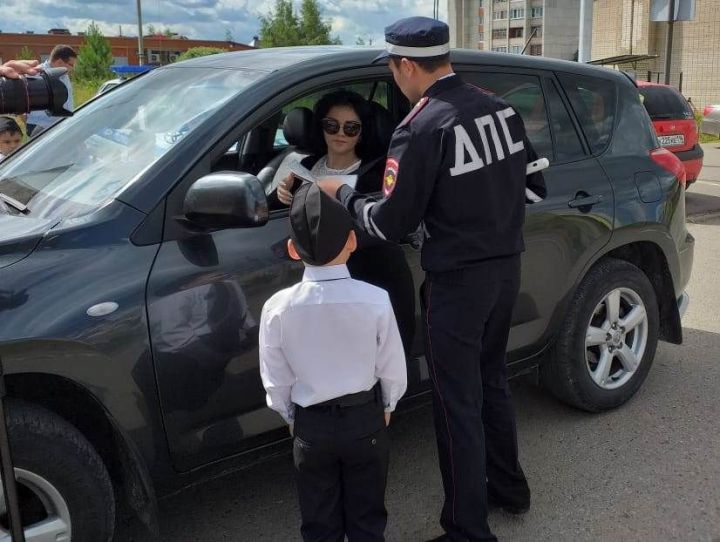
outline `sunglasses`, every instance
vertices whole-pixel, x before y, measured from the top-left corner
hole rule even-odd
[[[347,121],[342,125],[343,133],[348,137],[355,137],[359,135],[363,126],[359,121]],[[340,123],[334,119],[326,117],[322,119],[321,124],[324,131],[330,135],[336,135],[340,130]]]

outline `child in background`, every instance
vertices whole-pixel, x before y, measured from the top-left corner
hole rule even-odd
[[[7,117],[0,117],[0,161],[4,160],[11,153],[21,146],[23,135],[19,125],[14,119]]]

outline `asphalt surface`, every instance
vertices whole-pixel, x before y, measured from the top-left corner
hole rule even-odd
[[[693,276],[688,289],[692,301],[684,320],[685,343],[680,347],[661,343],[645,384],[630,402],[614,411],[598,415],[587,414],[561,404],[530,382],[515,380],[512,385],[517,410],[521,459],[533,492],[532,510],[521,518],[494,511],[489,520],[499,539],[525,541],[647,541],[674,540],[720,542],[720,311],[720,291],[715,280],[720,263],[720,148],[706,149],[706,169],[687,195],[689,220],[697,220],[688,227],[697,240]],[[291,458],[287,455],[208,483],[161,501],[162,541],[298,541],[299,515],[294,486]],[[387,534],[388,541],[422,541],[442,533],[437,522],[442,500],[430,406],[424,406],[397,417],[391,427],[392,460],[386,501],[390,516]]]
[[[686,198],[686,211],[690,221],[704,220],[709,215],[720,213],[720,142],[711,144],[704,144],[703,148],[705,152],[703,167],[698,180],[689,187]]]

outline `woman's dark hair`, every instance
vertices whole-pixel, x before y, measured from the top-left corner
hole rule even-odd
[[[318,155],[326,155],[327,147],[323,133],[321,121],[325,118],[332,107],[349,107],[354,110],[362,125],[362,130],[355,150],[357,155],[361,159],[369,158],[374,154],[376,145],[373,137],[374,127],[371,109],[368,103],[362,96],[355,92],[347,90],[339,90],[324,95],[315,105],[313,115],[313,127],[312,140],[314,153]]]

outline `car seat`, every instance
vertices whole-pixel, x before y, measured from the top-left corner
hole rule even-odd
[[[261,169],[257,176],[267,195],[273,192],[281,180],[289,174],[291,164],[298,162],[311,153],[311,143],[313,115],[311,110],[305,107],[298,107],[289,111],[283,121],[283,134],[289,146],[280,152]]]

